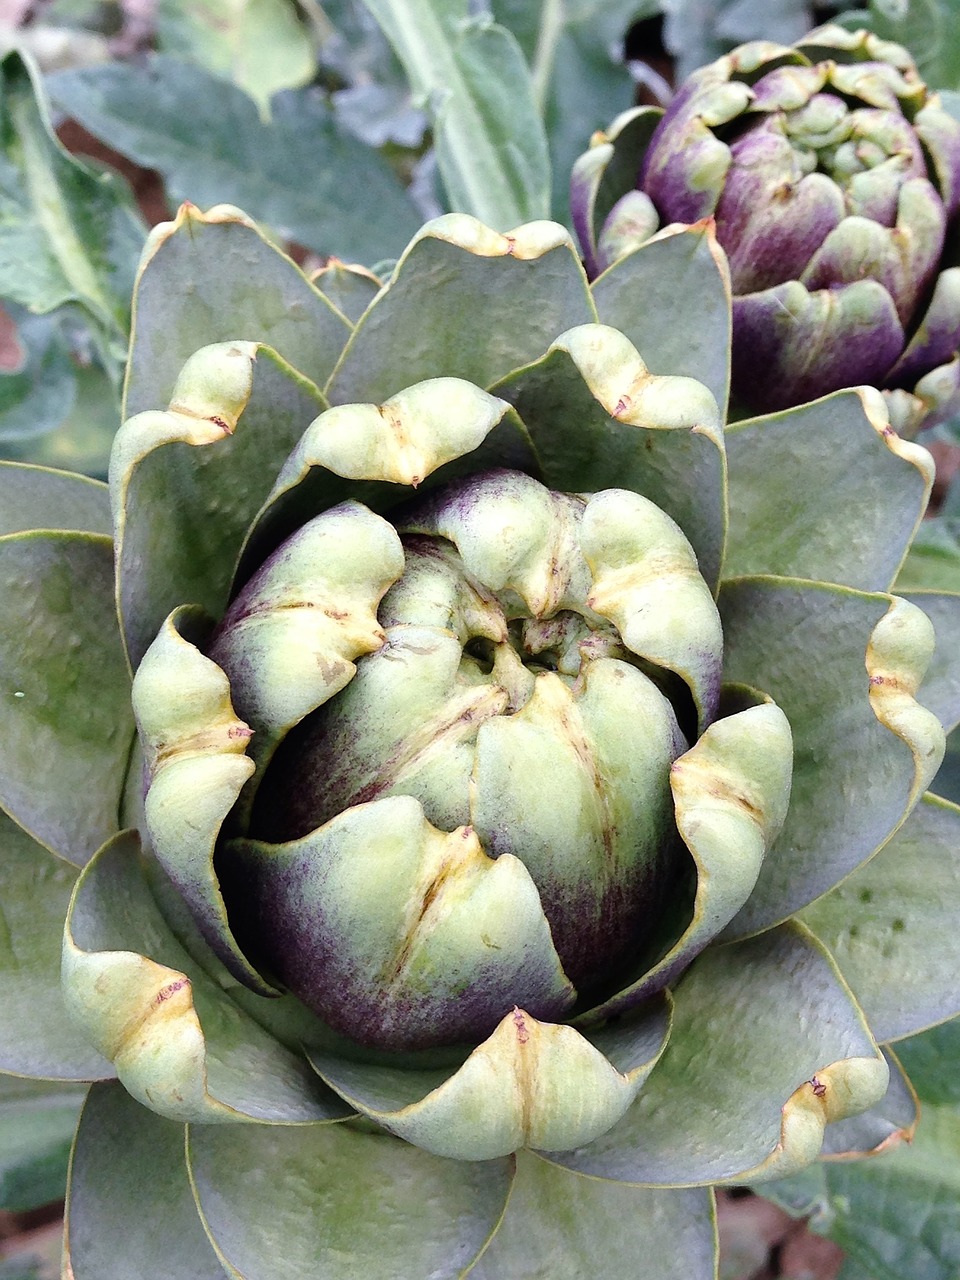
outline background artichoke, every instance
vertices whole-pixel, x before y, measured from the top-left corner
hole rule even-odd
[[[907,50],[868,33],[827,25],[790,47],[759,41],[746,44],[689,76],[667,109],[641,108],[620,116],[573,168],[571,211],[592,275],[666,225],[714,218],[717,236],[728,256],[734,301],[733,392],[741,411],[764,412],[800,403],[843,387],[865,382],[888,390],[897,426],[910,429],[956,410],[960,385],[960,234],[960,126],[922,82]]]
[[[714,1275],[713,1183],[776,1178],[828,1153],[862,1155],[913,1131],[916,1104],[893,1054],[877,1046],[957,1014],[958,949],[952,917],[960,809],[925,793],[960,711],[955,645],[934,642],[960,622],[960,595],[888,593],[930,495],[931,458],[892,432],[879,394],[863,389],[723,430],[731,320],[721,256],[708,227],[663,235],[616,264],[591,288],[567,233],[544,221],[501,235],[466,216],[448,215],[421,230],[386,281],[336,265],[311,282],[235,209],[184,210],[150,236],[139,277],[125,405],[107,487],[69,474],[8,464],[0,473],[0,557],[9,596],[0,631],[8,714],[0,755],[7,945],[0,953],[0,1063],[45,1099],[90,1079],[71,1165],[67,1250],[74,1280],[169,1277],[623,1276],[642,1254],[656,1280]],[[677,326],[662,326],[657,299],[669,298]]]

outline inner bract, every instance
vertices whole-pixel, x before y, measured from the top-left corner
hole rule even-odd
[[[643,503],[663,522],[668,518],[644,500],[617,490],[587,497],[554,493],[520,472],[490,472],[440,491],[407,510],[396,524],[404,546],[405,569],[378,609],[386,641],[359,662],[351,683],[289,734],[265,774],[254,811],[250,836],[274,843],[297,841],[357,807],[401,795],[418,801],[428,822],[443,832],[469,831],[489,860],[511,855],[522,862],[534,883],[563,972],[581,999],[609,985],[613,975],[634,966],[657,930],[676,849],[669,766],[686,747],[672,703],[662,690],[680,682],[628,648],[610,618],[611,575],[600,571],[619,535],[609,510],[618,502]],[[472,1035],[491,1030],[516,1001],[516,990],[504,989],[486,1004]],[[297,991],[287,962],[280,976]],[[379,893],[375,874],[365,892]],[[628,565],[625,584],[637,582]]]

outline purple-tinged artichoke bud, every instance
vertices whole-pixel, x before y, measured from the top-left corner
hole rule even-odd
[[[674,523],[646,499],[625,490],[608,490],[587,498],[554,493],[523,473],[495,470],[454,485],[413,506],[399,522],[409,566],[382,600],[383,645],[358,662],[354,679],[287,739],[261,783],[250,834],[292,843],[281,850],[248,840],[237,846],[246,885],[259,905],[254,931],[281,980],[339,1030],[361,1042],[402,1049],[484,1038],[516,1004],[539,1018],[559,1019],[583,996],[602,990],[657,938],[672,858],[670,768],[687,746],[669,700],[635,663],[646,659],[676,673],[708,717],[717,707],[721,643],[718,612],[688,542]],[[251,657],[229,614],[213,646],[226,672],[245,671]],[[250,610],[244,590],[230,612],[242,620]],[[304,894],[321,907],[310,914],[295,909]],[[371,875],[380,877],[380,893],[369,894]]]
[[[647,107],[619,118],[574,167],[572,209],[589,271],[595,276],[648,239],[661,226],[712,219],[728,259],[733,297],[732,390],[740,412],[768,412],[799,404],[849,385],[868,384],[910,395],[890,399],[898,427],[912,429],[952,410],[960,392],[960,124],[929,93],[907,51],[870,34],[826,26],[791,47],[753,41],[692,74],[663,114]],[[636,191],[621,185],[634,174]]]

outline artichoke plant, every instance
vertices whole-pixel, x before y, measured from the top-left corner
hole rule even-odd
[[[710,227],[676,230],[628,254],[591,287],[567,232],[546,221],[498,234],[466,215],[445,215],[419,232],[387,278],[334,263],[311,281],[236,209],[184,209],[150,236],[138,277],[125,409],[107,486],[65,473],[9,464],[0,471],[5,729],[0,745],[5,931],[0,957],[0,1065],[37,1098],[89,1081],[70,1164],[66,1267],[73,1280],[477,1277],[490,1280],[635,1274],[638,1256],[651,1280],[705,1280],[716,1272],[712,1184],[779,1178],[819,1157],[870,1154],[913,1130],[915,1099],[888,1043],[957,1014],[960,962],[952,912],[960,869],[960,808],[927,793],[960,710],[959,594],[889,594],[930,495],[931,457],[892,431],[880,395],[867,387],[725,429],[730,331],[728,280]]]
[[[728,255],[734,298],[733,393],[740,412],[770,412],[863,382],[886,390],[895,422],[912,430],[957,411],[960,394],[960,124],[925,86],[908,51],[870,33],[826,25],[789,47],[761,41],[746,44],[690,75],[666,110],[641,108],[622,114],[575,164],[572,180],[572,212],[591,275],[657,232],[659,226],[714,218],[717,237]]]

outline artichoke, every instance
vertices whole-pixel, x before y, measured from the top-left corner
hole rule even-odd
[[[334,1277],[572,1277],[632,1275],[640,1249],[654,1280],[707,1280],[716,1266],[711,1183],[779,1178],[819,1156],[867,1154],[913,1131],[914,1099],[888,1043],[960,1012],[953,887],[960,876],[960,808],[927,793],[960,708],[955,643],[960,594],[889,592],[930,496],[931,457],[893,432],[880,394],[866,387],[725,429],[730,314],[721,254],[707,225],[659,236],[590,285],[567,232],[545,221],[500,234],[461,214],[442,217],[419,232],[386,279],[335,262],[311,281],[234,208],[184,209],[150,236],[138,278],[125,408],[107,486],[70,474],[8,463],[0,472],[0,562],[7,591],[0,636],[7,718],[0,746],[5,936],[0,952],[0,1064],[37,1103],[90,1081],[72,1153],[66,1247],[72,1280]]]
[[[623,114],[576,163],[572,179],[572,212],[591,275],[668,225],[711,218],[728,259],[734,300],[733,391],[739,412],[770,412],[863,382],[886,390],[895,422],[914,431],[958,410],[960,395],[960,124],[925,87],[907,50],[868,33],[826,25],[790,47],[763,42],[745,44],[688,77],[665,112],[645,107]]]

